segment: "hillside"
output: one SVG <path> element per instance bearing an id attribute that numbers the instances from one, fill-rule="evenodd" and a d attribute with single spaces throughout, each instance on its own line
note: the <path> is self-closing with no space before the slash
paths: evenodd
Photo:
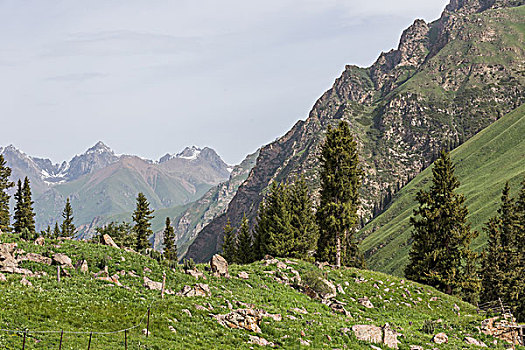
<path id="1" fill-rule="evenodd" d="M 111 332 L 138 325 L 126 334 L 129 348 L 156 349 L 240 349 L 261 348 L 249 342 L 261 337 L 281 348 L 299 348 L 331 349 L 336 348 L 371 349 L 370 342 L 357 340 L 352 327 L 356 325 L 389 326 L 375 329 L 380 335 L 384 332 L 390 342 L 399 341 L 399 348 L 408 349 L 411 345 L 443 349 L 474 349 L 478 347 L 465 343 L 466 336 L 482 341 L 496 349 L 506 349 L 504 342 L 493 345 L 493 337 L 478 332 L 482 319 L 474 307 L 428 287 L 376 272 L 353 269 L 333 270 L 327 266 L 322 270 L 309 263 L 293 260 L 267 260 L 244 266 L 230 265 L 230 278 L 216 277 L 199 266 L 205 277 L 197 279 L 183 272 L 179 266 L 176 270 L 166 270 L 166 290 L 178 292 L 188 285 L 187 292 L 202 282 L 199 291 L 208 296 L 186 296 L 167 294 L 165 299 L 160 299 L 160 291 L 145 288 L 145 281 L 155 288 L 153 281 L 161 281 L 164 268 L 155 261 L 135 253 L 82 241 L 46 241 L 43 246 L 23 241 L 10 234 L 2 234 L 1 238 L 0 280 L 0 330 L 19 330 L 19 333 L 0 331 L 0 347 L 8 349 L 22 348 L 23 330 L 28 330 L 25 349 L 42 349 L 59 348 L 60 330 L 64 330 L 62 349 L 87 348 L 91 335 L 91 349 L 109 349 L 124 348 L 124 332 L 104 335 L 96 332 Z M 310 277 L 313 271 L 323 276 L 335 287 L 327 288 L 324 301 L 311 298 L 289 283 L 293 277 L 299 286 L 319 279 Z M 74 263 L 85 258 L 89 272 L 84 273 L 68 266 L 66 259 L 56 253 L 66 254 Z M 437 345 L 432 342 L 433 335 L 443 331 L 448 337 L 448 343 Z M 6 273 L 7 260 L 18 264 L 17 271 L 28 275 Z M 143 335 L 149 306 L 151 306 L 149 337 Z M 59 283 L 56 278 L 57 261 L 62 261 L 64 273 Z M 217 322 L 230 313 L 227 319 L 241 328 L 231 328 Z M 242 328 L 243 321 L 252 331 Z M 5 242 L 18 243 L 15 248 Z M 386 350 L 386 345 L 374 344 Z M 76 335 L 68 332 L 85 332 Z"/>
<path id="2" fill-rule="evenodd" d="M 515 194 L 519 190 L 521 181 L 525 180 L 525 109 L 525 105 L 503 117 L 476 135 L 452 152 L 451 156 L 456 165 L 456 174 L 461 184 L 458 191 L 466 196 L 466 203 L 470 211 L 469 220 L 472 224 L 472 228 L 480 232 L 480 236 L 474 241 L 473 246 L 479 249 L 486 243 L 486 237 L 482 230 L 483 225 L 495 214 L 500 202 L 501 192 L 506 181 L 510 183 Z M 403 270 L 408 261 L 408 253 L 410 249 L 411 228 L 409 222 L 409 218 L 416 207 L 414 200 L 416 192 L 430 183 L 432 175 L 430 166 L 415 178 L 395 196 L 389 208 L 360 231 L 363 238 L 361 249 L 365 254 L 369 268 L 398 275 L 403 275 Z"/>
<path id="3" fill-rule="evenodd" d="M 229 205 L 226 213 L 212 221 L 200 233 L 188 250 L 187 256 L 199 261 L 207 261 L 222 245 L 222 230 L 228 218 L 237 226 L 245 213 L 253 224 L 259 204 L 266 189 L 273 180 L 281 181 L 300 173 L 305 174 L 314 195 L 318 189 L 318 156 L 325 129 L 341 119 L 348 121 L 357 140 L 365 175 L 361 193 L 363 199 L 360 214 L 365 221 L 371 217 L 373 207 L 396 183 L 405 183 L 428 165 L 432 156 L 445 144 L 459 145 L 498 119 L 520 106 L 525 100 L 523 65 L 525 53 L 524 1 L 508 1 L 452 0 L 439 19 L 431 23 L 418 19 L 402 33 L 398 48 L 382 54 L 371 67 L 364 68 L 348 65 L 329 91 L 321 96 L 305 121 L 300 121 L 281 138 L 261 148 L 256 165 Z"/>

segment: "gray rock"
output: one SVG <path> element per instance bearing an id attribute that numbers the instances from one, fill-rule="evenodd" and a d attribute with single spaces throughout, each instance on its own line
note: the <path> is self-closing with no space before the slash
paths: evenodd
<path id="1" fill-rule="evenodd" d="M 374 308 L 374 306 L 370 300 L 366 296 L 362 298 L 357 299 L 359 300 L 357 301 L 362 305 L 367 308 Z"/>
<path id="2" fill-rule="evenodd" d="M 18 257 L 18 261 L 30 261 L 47 265 L 51 265 L 52 263 L 52 259 L 47 257 L 45 257 L 39 254 L 33 253 L 28 253 L 24 256 Z"/>
<path id="3" fill-rule="evenodd" d="M 211 292 L 209 286 L 206 284 L 198 283 L 193 287 L 187 286 L 189 285 L 184 286 L 182 290 L 176 294 L 179 296 L 188 297 L 202 296 L 205 297 L 211 296 Z"/>
<path id="4" fill-rule="evenodd" d="M 103 237 L 102 236 L 105 245 L 110 246 L 115 248 L 120 249 L 118 245 L 114 242 L 110 235 L 106 234 L 104 234 Z"/>
<path id="5" fill-rule="evenodd" d="M 434 335 L 432 339 L 433 342 L 437 344 L 441 344 L 448 343 L 448 336 L 444 333 L 439 333 L 435 335 Z"/>
<path id="6" fill-rule="evenodd" d="M 228 264 L 226 260 L 221 255 L 215 254 L 212 258 L 210 262 L 211 272 L 212 270 L 213 275 L 217 277 L 225 277 L 229 278 L 230 277 L 228 271 Z"/>
<path id="7" fill-rule="evenodd" d="M 7 280 L 6 276 L 4 274 L 0 273 L 0 281 L 2 282 L 6 282 Z"/>
<path id="8" fill-rule="evenodd" d="M 245 279 L 249 279 L 249 274 L 247 272 L 243 271 L 238 274 L 238 278 Z"/>
<path id="9" fill-rule="evenodd" d="M 468 336 L 464 338 L 464 342 L 468 344 L 477 346 L 482 347 L 487 347 L 487 345 L 485 343 L 474 338 Z"/>
<path id="10" fill-rule="evenodd" d="M 250 339 L 249 343 L 261 346 L 268 346 L 273 347 L 276 345 L 272 342 L 270 342 L 263 338 L 255 336 L 249 335 Z"/>
<path id="11" fill-rule="evenodd" d="M 73 268 L 72 264 L 72 260 L 65 254 L 61 253 L 57 253 L 53 255 L 53 259 L 56 263 L 60 265 L 69 267 Z"/>
<path id="12" fill-rule="evenodd" d="M 381 343 L 383 339 L 383 332 L 381 328 L 377 326 L 371 325 L 352 325 L 352 330 L 358 340 L 367 341 L 374 343 Z"/>
<path id="13" fill-rule="evenodd" d="M 41 236 L 40 236 L 35 240 L 34 244 L 37 245 L 44 246 L 45 244 L 45 238 Z"/>
<path id="14" fill-rule="evenodd" d="M 396 331 L 392 329 L 388 323 L 383 327 L 383 344 L 384 344 L 390 348 L 394 349 L 398 349 L 398 344 L 400 343 L 397 338 L 398 334 L 399 335 Z"/>

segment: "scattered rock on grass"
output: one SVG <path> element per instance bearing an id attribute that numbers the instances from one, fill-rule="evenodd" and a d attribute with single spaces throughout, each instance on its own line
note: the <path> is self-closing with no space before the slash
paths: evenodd
<path id="1" fill-rule="evenodd" d="M 182 290 L 176 294 L 179 296 L 190 297 L 199 296 L 208 297 L 206 296 L 211 296 L 211 292 L 209 286 L 206 284 L 198 283 L 193 287 L 187 286 L 189 285 L 184 286 Z"/>
<path id="2" fill-rule="evenodd" d="M 41 236 L 40 236 L 35 240 L 34 244 L 37 245 L 44 246 L 45 244 L 45 238 Z"/>
<path id="3" fill-rule="evenodd" d="M 357 301 L 362 305 L 367 308 L 374 308 L 374 306 L 370 300 L 366 296 L 362 298 L 357 299 L 359 300 Z"/>
<path id="4" fill-rule="evenodd" d="M 273 347 L 276 345 L 272 342 L 270 342 L 263 338 L 255 336 L 250 335 L 250 343 L 261 346 L 268 346 Z"/>
<path id="5" fill-rule="evenodd" d="M 444 333 L 439 333 L 435 335 L 434 335 L 432 339 L 433 342 L 437 344 L 443 344 L 448 342 L 448 336 Z"/>
<path id="6" fill-rule="evenodd" d="M 243 271 L 238 274 L 238 278 L 245 279 L 249 279 L 249 274 L 247 272 Z"/>
<path id="7" fill-rule="evenodd" d="M 477 346 L 482 347 L 487 347 L 487 345 L 481 341 L 478 340 L 474 338 L 468 336 L 464 338 L 464 342 L 468 344 Z"/>
<path id="8" fill-rule="evenodd" d="M 72 260 L 65 254 L 61 253 L 57 253 L 53 255 L 53 259 L 56 263 L 60 265 L 69 267 L 73 268 L 72 264 Z"/>
<path id="9" fill-rule="evenodd" d="M 31 287 L 33 286 L 31 282 L 26 279 L 25 276 L 21 279 L 20 283 L 25 286 L 27 287 Z"/>
<path id="10" fill-rule="evenodd" d="M 383 334 L 381 327 L 376 326 L 372 325 L 352 325 L 352 330 L 358 340 L 367 341 L 375 343 L 381 343 Z"/>
<path id="11" fill-rule="evenodd" d="M 6 282 L 7 280 L 6 276 L 4 274 L 0 273 L 0 281 L 2 282 Z"/>
<path id="12" fill-rule="evenodd" d="M 106 234 L 104 234 L 102 238 L 105 245 L 110 246 L 115 248 L 120 249 L 118 245 L 114 242 L 110 235 Z"/>
<path id="13" fill-rule="evenodd" d="M 215 254 L 212 258 L 210 262 L 210 267 L 212 272 L 214 276 L 219 277 L 225 277 L 229 278 L 230 277 L 228 271 L 228 264 L 225 258 L 218 254 Z"/>

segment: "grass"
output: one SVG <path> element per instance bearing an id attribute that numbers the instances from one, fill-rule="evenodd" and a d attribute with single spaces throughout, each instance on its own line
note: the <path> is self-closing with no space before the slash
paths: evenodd
<path id="1" fill-rule="evenodd" d="M 513 196 L 519 189 L 519 183 L 525 179 L 525 126 L 525 106 L 522 106 L 489 126 L 452 152 L 451 156 L 456 165 L 456 173 L 462 185 L 457 189 L 467 197 L 466 203 L 470 211 L 469 220 L 472 224 L 472 228 L 479 231 L 480 235 L 473 243 L 474 249 L 482 249 L 486 242 L 486 237 L 482 230 L 484 224 L 490 217 L 495 215 L 503 187 L 506 181 L 510 182 Z M 375 270 L 401 275 L 407 262 L 410 245 L 411 228 L 409 218 L 416 207 L 415 196 L 418 190 L 427 186 L 431 180 L 431 166 L 415 178 L 397 194 L 389 208 L 365 227 L 360 234 L 364 239 L 360 246 L 367 256 L 368 266 Z"/>
<path id="2" fill-rule="evenodd" d="M 382 326 L 387 322 L 404 336 L 399 337 L 401 349 L 416 344 L 426 346 L 433 336 L 422 331 L 425 323 L 442 319 L 437 330 L 447 332 L 451 341 L 439 349 L 469 348 L 462 339 L 469 334 L 488 343 L 493 340 L 475 330 L 482 318 L 477 315 L 474 307 L 437 291 L 432 288 L 381 273 L 356 269 L 320 270 L 312 264 L 300 261 L 283 261 L 301 275 L 322 274 L 345 291 L 336 298 L 343 303 L 352 316 L 346 316 L 276 280 L 272 274 L 294 276 L 289 270 L 278 271 L 275 265 L 266 266 L 261 261 L 245 266 L 230 265 L 231 279 L 213 277 L 205 272 L 212 296 L 188 298 L 174 295 L 161 299 L 160 292 L 147 290 L 142 285 L 143 274 L 156 281 L 161 281 L 163 271 L 167 272 L 167 288 L 178 292 L 184 285 L 194 285 L 197 281 L 179 269 L 167 270 L 155 261 L 135 253 L 81 241 L 47 241 L 44 247 L 21 241 L 16 235 L 6 234 L 1 236 L 2 242 L 17 242 L 20 249 L 45 255 L 60 251 L 71 257 L 74 263 L 83 258 L 88 261 L 91 273 L 85 275 L 70 268 L 71 277 L 63 277 L 59 284 L 56 280 L 56 267 L 24 261 L 21 265 L 34 271 L 45 271 L 49 276 L 38 278 L 28 277 L 34 287 L 25 287 L 20 284 L 21 275 L 8 275 L 8 282 L 0 282 L 0 329 L 59 331 L 114 331 L 136 324 L 142 319 L 142 325 L 128 333 L 129 349 L 246 349 L 258 347 L 248 343 L 250 331 L 222 327 L 210 315 L 228 313 L 227 303 L 250 303 L 271 313 L 282 314 L 282 322 L 264 318 L 260 325 L 263 334 L 257 334 L 285 349 L 309 348 L 299 344 L 301 339 L 310 341 L 313 349 L 349 348 L 354 349 L 370 349 L 369 343 L 358 341 L 351 332 L 345 334 L 340 330 L 356 324 L 373 324 Z M 58 348 L 60 333 L 29 334 L 25 349 L 47 349 Z M 124 349 L 124 333 L 108 335 L 93 335 L 91 349 Z M 124 275 L 119 279 L 126 288 L 94 279 L 92 273 L 101 270 L 106 262 L 111 275 L 120 271 L 135 271 L 139 277 Z M 75 334 L 65 333 L 62 349 L 87 349 L 89 334 Z M 0 332 L 0 349 L 21 349 L 22 334 Z M 145 325 L 144 314 L 151 303 L 150 337 L 146 338 L 141 332 Z M 374 309 L 365 309 L 356 300 L 366 295 L 374 305 Z M 249 273 L 249 280 L 244 280 L 236 277 L 241 270 Z M 292 308 L 305 308 L 307 314 L 298 313 Z M 454 310 L 454 303 L 462 309 L 458 316 Z M 211 308 L 207 310 L 196 309 L 197 304 Z M 184 313 L 184 308 L 192 312 L 192 317 Z M 199 270 L 204 271 L 204 266 L 198 265 Z M 146 267 L 152 272 L 143 272 Z"/>

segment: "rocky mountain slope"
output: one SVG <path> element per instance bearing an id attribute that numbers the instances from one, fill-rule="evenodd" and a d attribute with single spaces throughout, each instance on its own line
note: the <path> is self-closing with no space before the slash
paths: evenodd
<path id="1" fill-rule="evenodd" d="M 222 245 L 222 229 L 228 217 L 235 225 L 239 223 L 244 213 L 251 218 L 252 225 L 264 191 L 273 180 L 281 181 L 299 173 L 305 174 L 314 194 L 318 188 L 317 168 L 320 142 L 327 127 L 341 119 L 349 122 L 357 140 L 365 175 L 362 190 L 362 207 L 359 213 L 365 220 L 370 218 L 374 204 L 391 188 L 413 177 L 430 164 L 433 155 L 444 145 L 459 145 L 504 115 L 520 106 L 525 99 L 524 50 L 524 0 L 510 1 L 452 0 L 439 19 L 431 23 L 419 19 L 403 32 L 397 49 L 381 54 L 374 64 L 367 68 L 348 66 L 330 89 L 320 97 L 305 121 L 300 121 L 282 137 L 261 149 L 256 165 L 231 202 L 226 213 L 215 219 L 203 229 L 188 250 L 187 256 L 199 261 L 207 261 Z"/>
<path id="2" fill-rule="evenodd" d="M 173 217 L 172 224 L 174 227 L 179 256 L 182 257 L 201 229 L 214 219 L 225 212 L 229 203 L 237 191 L 240 185 L 245 181 L 254 165 L 259 151 L 249 155 L 238 165 L 233 168 L 228 181 L 223 182 L 213 187 L 200 198 L 187 206 L 182 212 L 169 216 Z M 158 223 L 161 225 L 156 225 L 154 220 L 152 227 L 157 231 L 152 240 L 155 248 L 160 250 L 163 238 L 162 231 L 164 228 L 164 221 Z M 174 212 L 180 211 L 180 208 L 173 208 Z"/>
<path id="3" fill-rule="evenodd" d="M 504 349 L 510 346 L 505 340 L 494 337 L 494 322 L 483 322 L 488 316 L 478 314 L 475 307 L 427 286 L 380 273 L 355 269 L 333 269 L 296 260 L 270 259 L 243 266 L 235 265 L 228 266 L 229 277 L 224 277 L 225 268 L 217 259 L 216 274 L 201 265 L 185 274 L 181 266 L 169 270 L 156 261 L 133 252 L 83 241 L 63 240 L 44 240 L 37 244 L 20 240 L 16 235 L 2 234 L 0 238 L 0 317 L 0 347 L 4 349 L 21 349 L 25 334 L 25 349 L 58 349 L 63 330 L 62 349 L 92 349 L 121 349 L 126 341 L 129 349 L 256 349 L 273 347 L 287 349 L 434 349 L 478 349 L 481 342 L 495 349 Z M 161 298 L 163 272 L 166 276 L 165 297 Z M 61 266 L 61 278 L 57 281 L 57 266 Z M 115 332 L 130 327 L 127 332 Z"/>
<path id="4" fill-rule="evenodd" d="M 510 183 L 513 196 L 519 191 L 520 184 L 525 178 L 525 109 L 524 105 L 511 113 L 503 117 L 454 150 L 451 155 L 456 165 L 456 174 L 461 184 L 458 191 L 465 195 L 470 214 L 468 219 L 472 224 L 472 228 L 480 232 L 480 236 L 473 242 L 473 248 L 480 248 L 485 245 L 487 238 L 482 229 L 489 218 L 495 215 L 500 203 L 501 192 L 506 181 Z M 411 228 L 409 219 L 417 204 L 414 200 L 416 192 L 428 185 L 432 176 L 430 166 L 415 178 L 396 195 L 388 209 L 381 215 L 370 222 L 359 234 L 363 240 L 361 247 L 367 259 L 367 266 L 375 270 L 403 276 L 404 268 L 408 261 L 408 255 L 411 245 Z"/>
<path id="5" fill-rule="evenodd" d="M 31 157 L 11 146 L 0 149 L 8 164 L 13 170 L 12 178 L 15 180 L 27 175 L 31 181 L 34 195 L 37 226 L 41 229 L 60 220 L 60 215 L 67 197 L 71 200 L 75 218 L 75 223 L 83 233 L 93 231 L 94 227 L 103 223 L 112 216 L 130 212 L 134 209 L 137 192 L 145 193 L 153 209 L 166 208 L 184 205 L 198 199 L 212 187 L 230 178 L 230 168 L 211 148 L 188 147 L 178 154 L 164 156 L 157 162 L 129 155 L 117 155 L 100 141 L 84 153 L 60 165 L 54 164 L 49 160 Z"/>

